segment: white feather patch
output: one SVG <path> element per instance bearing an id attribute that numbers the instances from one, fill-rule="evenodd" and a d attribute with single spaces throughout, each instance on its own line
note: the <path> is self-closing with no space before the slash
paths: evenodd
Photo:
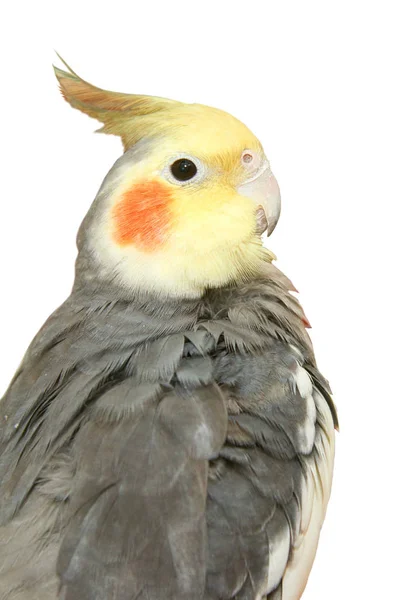
<path id="1" fill-rule="evenodd" d="M 305 473 L 301 501 L 301 516 L 300 533 L 294 541 L 292 555 L 285 572 L 282 583 L 282 600 L 299 600 L 305 588 L 312 566 L 316 552 L 321 528 L 323 523 L 330 494 L 332 477 L 334 454 L 334 426 L 330 410 L 326 402 L 319 392 L 314 389 L 313 397 L 318 415 L 318 420 L 323 427 L 317 429 L 317 434 L 315 440 L 315 451 L 305 459 Z"/>
<path id="2" fill-rule="evenodd" d="M 289 527 L 286 527 L 285 530 L 269 542 L 269 558 L 268 581 L 268 586 L 266 592 L 268 593 L 277 587 L 282 578 L 287 564 L 290 548 L 290 534 Z"/>
<path id="3" fill-rule="evenodd" d="M 302 397 L 305 398 L 312 395 L 313 389 L 311 380 L 306 370 L 299 365 L 296 371 L 295 376 L 296 384 L 299 391 Z"/>
<path id="4" fill-rule="evenodd" d="M 294 375 L 296 386 L 300 394 L 305 401 L 306 407 L 306 418 L 299 428 L 299 436 L 298 440 L 300 445 L 301 452 L 305 454 L 310 454 L 314 446 L 315 434 L 316 410 L 315 401 L 313 397 L 313 388 L 311 380 L 306 370 L 302 367 L 299 364 Z"/>

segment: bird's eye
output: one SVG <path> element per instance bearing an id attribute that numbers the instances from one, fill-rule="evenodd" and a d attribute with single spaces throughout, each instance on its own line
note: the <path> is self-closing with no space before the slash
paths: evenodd
<path id="1" fill-rule="evenodd" d="M 187 181 L 191 179 L 196 175 L 197 171 L 197 167 L 194 162 L 189 159 L 185 158 L 180 158 L 173 163 L 170 168 L 171 173 L 176 180 L 183 182 Z"/>

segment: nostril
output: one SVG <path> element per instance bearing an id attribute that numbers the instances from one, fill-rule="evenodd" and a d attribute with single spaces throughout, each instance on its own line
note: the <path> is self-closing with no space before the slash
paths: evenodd
<path id="1" fill-rule="evenodd" d="M 247 164 L 248 164 L 252 162 L 254 157 L 253 156 L 251 153 L 247 152 L 245 152 L 242 156 L 242 161 Z"/>
<path id="2" fill-rule="evenodd" d="M 260 170 L 266 162 L 264 155 L 260 152 L 258 152 L 248 148 L 247 148 L 242 151 L 240 161 L 241 159 L 241 166 L 245 174 L 245 177 L 256 177 Z"/>
<path id="3" fill-rule="evenodd" d="M 241 162 L 246 171 L 253 172 L 257 170 L 260 166 L 262 162 L 262 157 L 259 153 L 248 148 L 247 148 L 242 151 L 241 158 Z"/>

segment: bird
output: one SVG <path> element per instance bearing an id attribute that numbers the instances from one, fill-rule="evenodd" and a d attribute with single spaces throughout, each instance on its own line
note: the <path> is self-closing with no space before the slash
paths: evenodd
<path id="1" fill-rule="evenodd" d="M 74 108 L 101 122 L 103 133 L 120 136 L 124 150 L 106 176 L 78 231 L 75 278 L 71 294 L 44 324 L 31 343 L 0 404 L 0 599 L 7 600 L 299 600 L 304 591 L 317 549 L 331 489 L 338 417 L 328 382 L 319 371 L 308 330 L 310 326 L 291 282 L 274 264 L 276 257 L 264 244 L 280 219 L 280 190 L 260 141 L 241 121 L 220 109 L 152 96 L 106 91 L 86 82 L 65 63 L 54 70 L 64 99 Z"/>

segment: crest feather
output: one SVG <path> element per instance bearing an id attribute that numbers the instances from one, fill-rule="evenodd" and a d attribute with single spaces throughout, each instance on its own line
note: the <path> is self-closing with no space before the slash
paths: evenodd
<path id="1" fill-rule="evenodd" d="M 120 136 L 126 149 L 138 141 L 143 135 L 144 126 L 143 119 L 149 125 L 147 117 L 156 116 L 156 113 L 167 112 L 183 106 L 183 103 L 164 98 L 135 94 L 128 94 L 110 91 L 99 88 L 82 79 L 72 70 L 62 58 L 58 55 L 68 70 L 67 72 L 54 66 L 54 70 L 64 99 L 74 108 L 103 123 L 103 127 L 98 131 Z"/>

